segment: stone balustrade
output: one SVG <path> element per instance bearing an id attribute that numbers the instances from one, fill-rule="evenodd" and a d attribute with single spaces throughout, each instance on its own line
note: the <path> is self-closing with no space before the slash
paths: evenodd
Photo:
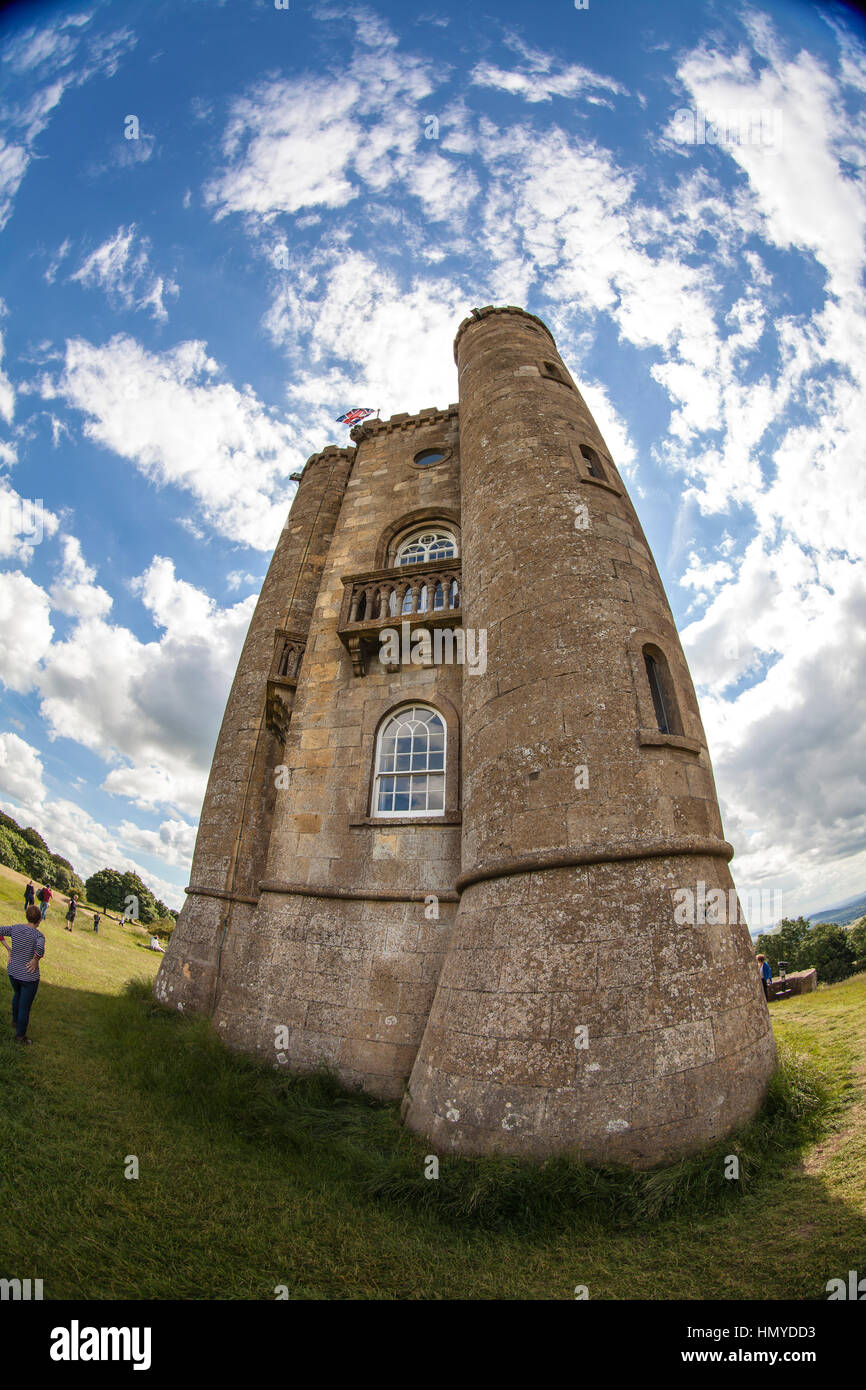
<path id="1" fill-rule="evenodd" d="M 343 577 L 344 593 L 338 625 L 338 635 L 352 656 L 355 675 L 364 675 L 366 671 L 365 649 L 378 647 L 381 631 L 408 619 L 414 627 L 461 626 L 461 570 L 459 558 L 402 566 Z"/>

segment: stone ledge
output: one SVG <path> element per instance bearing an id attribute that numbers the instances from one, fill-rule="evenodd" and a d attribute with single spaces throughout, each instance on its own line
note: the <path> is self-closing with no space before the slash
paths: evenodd
<path id="1" fill-rule="evenodd" d="M 682 735 L 665 734 L 657 730 L 640 729 L 638 733 L 638 740 L 641 746 L 652 746 L 676 748 L 697 755 L 702 751 L 703 745 L 697 740 Z"/>
<path id="2" fill-rule="evenodd" d="M 623 495 L 622 490 L 618 487 L 602 479 L 596 478 L 588 474 L 580 476 L 579 481 L 582 484 L 587 484 L 604 489 L 619 497 Z"/>
<path id="3" fill-rule="evenodd" d="M 586 866 L 591 864 L 636 861 L 647 859 L 684 856 L 717 857 L 730 861 L 734 855 L 734 849 L 727 841 L 713 840 L 676 841 L 669 844 L 636 846 L 620 850 L 607 848 L 589 849 L 579 852 L 568 850 L 541 851 L 533 854 L 497 861 L 492 864 L 464 872 L 456 879 L 455 888 L 460 894 L 468 887 L 480 881 L 551 869 Z"/>
<path id="4" fill-rule="evenodd" d="M 184 887 L 184 892 L 189 895 L 207 897 L 234 902 L 238 902 L 256 906 L 259 898 L 233 893 L 225 890 L 221 890 L 192 885 Z"/>
<path id="5" fill-rule="evenodd" d="M 263 880 L 257 885 L 261 894 L 293 895 L 310 897 L 362 901 L 425 902 L 428 897 L 435 896 L 439 901 L 454 902 L 460 901 L 457 892 L 453 890 L 420 889 L 407 892 L 388 890 L 349 889 L 323 885 L 314 885 L 275 880 Z"/>
<path id="6" fill-rule="evenodd" d="M 458 826 L 462 824 L 462 816 L 397 817 L 375 817 L 359 815 L 349 817 L 348 823 L 350 828 L 369 827 L 385 830 L 392 826 Z"/>

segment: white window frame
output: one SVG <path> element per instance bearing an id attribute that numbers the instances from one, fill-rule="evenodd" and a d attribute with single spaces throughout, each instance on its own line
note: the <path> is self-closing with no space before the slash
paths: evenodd
<path id="1" fill-rule="evenodd" d="M 419 538 L 428 534 L 437 536 L 442 539 L 447 538 L 453 546 L 453 555 L 433 557 L 444 561 L 459 558 L 459 548 L 457 538 L 453 531 L 445 525 L 435 523 L 414 529 L 401 539 L 395 551 L 394 567 L 409 568 L 413 565 L 430 561 L 429 553 L 425 553 L 424 558 L 407 561 L 402 561 L 400 557 L 404 549 L 411 544 L 418 542 Z M 429 546 L 424 549 L 429 552 Z"/>
<path id="2" fill-rule="evenodd" d="M 431 705 L 420 702 L 414 702 L 391 712 L 383 722 L 377 735 L 371 816 L 377 819 L 404 819 L 427 818 L 445 815 L 447 767 L 447 723 L 441 712 Z M 385 757 L 394 757 L 394 767 L 383 768 L 383 744 L 387 731 L 396 723 L 410 722 L 413 712 L 422 710 L 435 716 L 441 725 L 443 740 L 441 760 L 442 768 L 408 769 L 398 770 L 396 766 L 397 754 L 396 741 L 393 754 L 387 753 Z M 442 776 L 442 807 L 434 809 L 430 808 L 383 810 L 379 808 L 381 786 L 385 778 L 408 778 L 410 801 L 414 777 L 424 777 L 426 784 L 425 800 L 429 798 L 429 780 L 431 776 Z M 410 762 L 415 761 L 414 730 L 409 753 Z"/>

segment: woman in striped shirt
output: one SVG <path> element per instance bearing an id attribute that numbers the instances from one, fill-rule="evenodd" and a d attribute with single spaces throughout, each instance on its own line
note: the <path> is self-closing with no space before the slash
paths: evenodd
<path id="1" fill-rule="evenodd" d="M 40 910 L 32 905 L 26 912 L 27 922 L 0 928 L 0 938 L 9 955 L 8 972 L 13 991 L 12 1017 L 16 1032 L 16 1040 L 23 1045 L 28 1045 L 33 1041 L 26 1036 L 31 1007 L 37 991 L 40 977 L 39 963 L 45 952 L 45 937 L 37 927 L 41 920 Z M 11 949 L 6 940 L 8 936 L 12 942 Z"/>

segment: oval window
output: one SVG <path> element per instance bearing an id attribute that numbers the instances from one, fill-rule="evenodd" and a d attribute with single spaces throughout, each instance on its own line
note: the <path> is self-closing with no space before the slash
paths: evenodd
<path id="1" fill-rule="evenodd" d="M 441 450 L 432 449 L 422 451 L 414 456 L 414 461 L 416 465 L 427 466 L 443 461 L 445 457 L 445 453 Z"/>

